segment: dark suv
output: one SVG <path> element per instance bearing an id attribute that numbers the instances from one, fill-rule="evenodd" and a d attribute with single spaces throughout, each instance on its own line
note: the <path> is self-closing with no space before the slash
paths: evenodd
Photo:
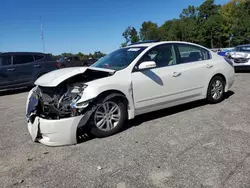
<path id="1" fill-rule="evenodd" d="M 69 67 L 84 66 L 89 66 L 93 64 L 93 63 L 97 61 L 96 59 L 80 60 L 79 57 L 75 56 L 73 56 L 67 57 L 63 56 L 56 62 L 58 63 L 58 67 L 62 68 Z"/>
<path id="2" fill-rule="evenodd" d="M 51 55 L 49 54 L 42 53 L 26 52 L 9 52 L 5 53 L 0 53 L 0 89 L 4 89 L 20 87 L 25 87 L 32 86 L 37 78 L 46 73 L 56 69 L 58 68 L 57 65 L 56 61 L 53 60 Z"/>

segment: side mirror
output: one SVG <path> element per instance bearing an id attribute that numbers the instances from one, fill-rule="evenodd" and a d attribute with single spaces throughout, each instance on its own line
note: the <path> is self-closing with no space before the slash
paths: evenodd
<path id="1" fill-rule="evenodd" d="M 153 61 L 144 61 L 146 62 L 142 62 L 139 66 L 138 69 L 141 70 L 150 69 L 151 68 L 155 68 L 156 67 L 156 63 Z"/>

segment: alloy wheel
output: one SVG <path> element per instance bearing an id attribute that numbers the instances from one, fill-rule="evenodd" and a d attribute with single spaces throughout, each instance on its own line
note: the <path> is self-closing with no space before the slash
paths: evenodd
<path id="1" fill-rule="evenodd" d="M 115 102 L 111 101 L 107 101 L 100 105 L 97 109 L 94 116 L 94 119 L 96 127 L 104 131 L 109 131 L 115 128 L 119 122 L 121 117 L 121 110 L 119 106 Z"/>
<path id="2" fill-rule="evenodd" d="M 216 80 L 212 83 L 211 94 L 212 98 L 216 100 L 220 99 L 223 93 L 223 84 L 220 80 Z"/>

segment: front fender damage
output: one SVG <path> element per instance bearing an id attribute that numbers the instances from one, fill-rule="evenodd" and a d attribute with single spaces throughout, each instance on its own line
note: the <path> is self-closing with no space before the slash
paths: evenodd
<path id="1" fill-rule="evenodd" d="M 76 134 L 78 129 L 85 126 L 96 109 L 101 102 L 98 97 L 93 98 L 80 102 L 80 100 L 84 94 L 85 87 L 89 87 L 88 82 L 96 79 L 100 79 L 109 76 L 113 76 L 108 72 L 98 72 L 98 70 L 91 70 L 84 73 L 76 75 L 66 80 L 55 87 L 37 86 L 31 90 L 28 96 L 26 110 L 26 115 L 28 123 L 28 127 L 33 141 L 38 141 L 45 144 L 54 146 L 74 144 L 77 136 Z M 111 98 L 120 95 L 118 94 L 114 95 L 110 95 L 103 100 L 107 100 Z M 62 138 L 66 138 L 63 141 Z"/>
<path id="2" fill-rule="evenodd" d="M 102 94 L 101 94 L 94 99 L 93 98 L 89 109 L 87 110 L 86 111 L 83 118 L 80 121 L 78 125 L 78 128 L 82 128 L 85 124 L 86 125 L 92 115 L 95 111 L 102 103 L 111 99 L 119 97 L 120 98 L 121 98 L 128 103 L 127 99 L 124 95 L 117 93 L 114 93 L 110 94 L 106 96 L 102 96 Z"/>

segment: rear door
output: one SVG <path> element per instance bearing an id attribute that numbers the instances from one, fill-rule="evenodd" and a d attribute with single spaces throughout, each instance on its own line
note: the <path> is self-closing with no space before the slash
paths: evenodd
<path id="1" fill-rule="evenodd" d="M 14 55 L 12 56 L 13 60 L 13 67 L 15 72 L 17 76 L 16 77 L 18 84 L 28 84 L 32 82 L 33 81 L 34 73 L 33 67 L 34 69 L 34 59 L 33 55 L 21 55 L 17 54 L 19 55 Z"/>
<path id="2" fill-rule="evenodd" d="M 41 54 L 41 55 L 38 54 L 33 56 L 34 60 L 33 65 L 32 63 L 33 69 L 33 79 L 35 79 L 43 73 L 47 71 L 43 70 L 47 67 L 45 66 L 50 66 L 48 65 L 44 62 L 45 57 L 46 56 Z"/>
<path id="3" fill-rule="evenodd" d="M 179 71 L 185 79 L 183 81 L 183 92 L 185 91 L 186 92 L 190 95 L 197 96 L 201 95 L 204 88 L 207 84 L 208 77 L 210 77 L 211 73 L 210 73 L 213 69 L 213 65 L 211 60 L 211 56 L 209 52 L 205 49 L 200 47 L 188 44 L 176 44 L 177 53 L 180 60 L 179 60 L 181 64 Z"/>
<path id="4" fill-rule="evenodd" d="M 0 55 L 0 88 L 5 88 L 13 84 L 14 84 L 15 80 L 15 77 L 14 70 L 11 64 L 11 56 L 9 55 Z"/>

